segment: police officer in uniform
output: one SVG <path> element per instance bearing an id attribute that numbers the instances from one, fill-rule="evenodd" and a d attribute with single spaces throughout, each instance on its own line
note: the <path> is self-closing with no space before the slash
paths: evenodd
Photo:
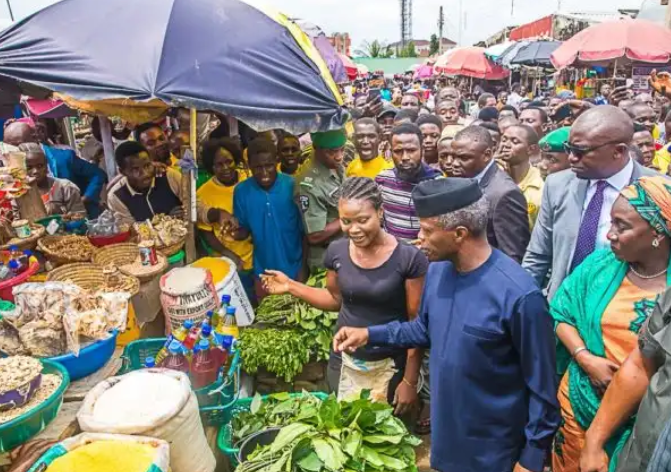
<path id="1" fill-rule="evenodd" d="M 325 250 L 331 241 L 340 236 L 341 232 L 338 211 L 339 192 L 344 178 L 343 157 L 347 139 L 344 130 L 336 130 L 311 135 L 314 148 L 314 158 L 307 168 L 297 179 L 296 191 L 297 195 L 297 203 L 302 212 L 305 231 L 309 247 L 308 266 L 312 272 L 324 268 L 323 258 Z"/>

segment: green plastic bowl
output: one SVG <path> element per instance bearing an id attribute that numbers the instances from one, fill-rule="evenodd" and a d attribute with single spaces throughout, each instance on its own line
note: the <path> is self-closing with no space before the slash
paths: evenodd
<path id="1" fill-rule="evenodd" d="M 231 408 L 226 409 L 220 421 L 221 426 L 218 433 L 217 440 L 217 445 L 220 451 L 228 457 L 232 467 L 238 466 L 238 456 L 240 452 L 238 445 L 233 443 L 233 438 L 231 424 L 232 418 L 242 412 L 246 412 L 250 410 L 253 397 L 239 399 L 233 404 Z M 328 399 L 328 394 L 323 392 L 308 392 L 308 395 L 312 395 L 322 401 Z M 305 396 L 303 392 L 289 394 L 293 398 Z M 264 400 L 272 395 L 265 395 L 261 397 Z M 239 442 L 244 442 L 244 439 Z"/>
<path id="2" fill-rule="evenodd" d="M 43 431 L 51 421 L 55 419 L 61 407 L 63 400 L 63 396 L 70 383 L 69 375 L 66 369 L 59 364 L 46 360 L 42 360 L 44 374 L 56 374 L 61 376 L 62 382 L 55 392 L 45 401 L 31 410 L 8 422 L 0 424 L 0 453 L 6 453 L 26 442 L 36 435 Z"/>
<path id="3" fill-rule="evenodd" d="M 185 252 L 183 249 L 178 252 L 168 257 L 168 262 L 170 266 L 177 264 L 183 263 L 183 262 L 185 258 Z"/>

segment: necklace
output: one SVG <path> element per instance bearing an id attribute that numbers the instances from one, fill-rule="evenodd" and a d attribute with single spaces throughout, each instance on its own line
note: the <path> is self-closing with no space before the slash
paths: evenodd
<path id="1" fill-rule="evenodd" d="M 630 265 L 630 270 L 638 277 L 645 280 L 655 279 L 655 278 L 659 277 L 667 272 L 666 268 L 661 271 L 658 273 L 650 275 L 644 275 L 635 270 L 633 266 Z"/>

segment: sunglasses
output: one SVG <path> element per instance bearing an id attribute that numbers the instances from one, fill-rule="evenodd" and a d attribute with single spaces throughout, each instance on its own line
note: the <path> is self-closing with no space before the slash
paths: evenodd
<path id="1" fill-rule="evenodd" d="M 619 141 L 612 141 L 596 146 L 592 147 L 588 147 L 576 146 L 569 143 L 568 142 L 564 143 L 564 149 L 567 154 L 572 155 L 580 159 L 584 157 L 587 154 L 597 150 L 608 145 L 618 144 L 622 143 Z"/>

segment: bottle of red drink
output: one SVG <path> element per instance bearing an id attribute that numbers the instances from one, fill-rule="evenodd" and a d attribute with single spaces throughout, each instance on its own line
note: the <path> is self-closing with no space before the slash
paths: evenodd
<path id="1" fill-rule="evenodd" d="M 194 348 L 198 342 L 200 335 L 200 330 L 198 326 L 194 325 L 190 330 L 187 335 L 183 342 L 184 347 L 189 351 L 193 351 Z"/>
<path id="2" fill-rule="evenodd" d="M 173 340 L 168 347 L 168 354 L 159 366 L 161 367 L 186 373 L 189 373 L 189 361 L 183 353 L 184 349 L 183 345 L 178 340 Z"/>
<path id="3" fill-rule="evenodd" d="M 191 370 L 191 380 L 193 389 L 198 389 L 214 383 L 217 379 L 220 365 L 217 358 L 218 356 L 210 348 L 210 343 L 206 340 L 201 340 L 198 345 L 198 350 L 193 359 Z"/>

